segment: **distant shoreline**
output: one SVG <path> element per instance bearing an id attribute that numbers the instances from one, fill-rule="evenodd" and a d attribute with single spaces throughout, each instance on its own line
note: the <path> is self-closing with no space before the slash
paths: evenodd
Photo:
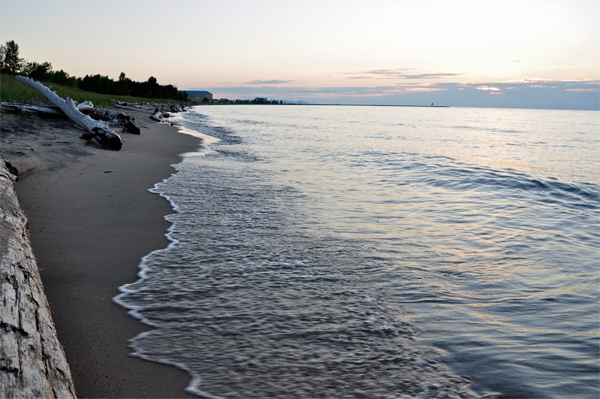
<path id="1" fill-rule="evenodd" d="M 286 104 L 289 105 L 312 105 L 335 106 L 356 106 L 379 107 L 407 107 L 428 108 L 449 108 L 449 105 L 398 105 L 376 104 Z"/>
<path id="2" fill-rule="evenodd" d="M 308 103 L 300 103 L 288 102 L 290 103 L 278 104 L 246 104 L 224 103 L 200 104 L 196 104 L 193 106 L 203 106 L 226 105 L 224 106 L 233 105 L 270 105 L 279 106 L 283 105 L 306 106 L 334 106 L 371 107 L 402 107 L 425 108 L 450 108 L 450 105 L 401 105 L 379 104 L 330 104 Z"/>

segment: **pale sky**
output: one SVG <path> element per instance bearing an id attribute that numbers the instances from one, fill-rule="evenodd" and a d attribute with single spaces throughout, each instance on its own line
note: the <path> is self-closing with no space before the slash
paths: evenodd
<path id="1" fill-rule="evenodd" d="M 600 0 L 406 1 L 305 0 L 124 1 L 2 1 L 0 5 L 0 41 L 15 40 L 20 46 L 21 56 L 30 61 L 51 62 L 55 70 L 61 69 L 77 77 L 98 73 L 116 79 L 122 71 L 133 80 L 144 81 L 154 75 L 160 84 L 174 84 L 180 89 L 210 90 L 216 97 L 241 98 L 264 97 L 326 103 L 404 104 L 435 101 L 452 105 L 470 105 L 469 101 L 486 106 L 528 106 L 533 107 L 598 109 L 600 72 Z"/>

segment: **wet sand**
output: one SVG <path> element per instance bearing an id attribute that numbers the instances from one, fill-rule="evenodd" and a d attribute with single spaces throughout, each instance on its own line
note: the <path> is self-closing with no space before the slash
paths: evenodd
<path id="1" fill-rule="evenodd" d="M 162 397 L 195 397 L 183 391 L 191 379 L 188 374 L 174 367 L 145 361 L 130 355 L 129 339 L 150 328 L 127 315 L 126 310 L 111 301 L 120 286 L 137 280 L 138 265 L 141 258 L 153 250 L 166 247 L 168 242 L 164 235 L 170 225 L 162 218 L 173 211 L 165 199 L 147 191 L 156 183 L 170 176 L 175 171 L 170 165 L 181 161 L 179 154 L 196 150 L 200 139 L 177 132 L 175 127 L 150 121 L 143 115 L 137 119 L 143 127 L 141 136 L 122 134 L 126 141 L 120 152 L 103 150 L 78 138 L 82 131 L 64 121 L 30 123 L 31 132 L 26 132 L 21 122 L 3 124 L 3 157 L 28 173 L 15 186 L 21 206 L 28 217 L 32 244 L 56 327 L 70 365 L 78 396 L 83 398 Z"/>

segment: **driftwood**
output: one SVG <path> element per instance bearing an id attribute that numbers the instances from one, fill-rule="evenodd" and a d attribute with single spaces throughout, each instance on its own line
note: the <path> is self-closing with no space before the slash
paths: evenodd
<path id="1" fill-rule="evenodd" d="M 36 82 L 29 78 L 17 76 L 17 80 L 27 84 L 43 94 L 56 105 L 71 119 L 86 130 L 105 148 L 115 150 L 120 150 L 123 144 L 121 137 L 115 132 L 111 130 L 105 122 L 95 120 L 79 111 L 72 99 L 67 97 L 66 100 L 61 98 L 47 87 L 38 82 Z"/>
<path id="2" fill-rule="evenodd" d="M 30 113 L 30 114 L 56 118 L 68 118 L 65 114 L 58 109 L 46 107 L 37 106 L 21 104 L 11 103 L 6 103 L 2 102 L 0 106 L 2 112 L 11 113 L 19 113 L 17 114 L 26 113 Z"/>
<path id="3" fill-rule="evenodd" d="M 117 103 L 113 105 L 113 106 L 117 108 L 132 110 L 147 113 L 154 114 L 153 110 L 141 108 Z"/>
<path id="4" fill-rule="evenodd" d="M 132 117 L 121 112 L 117 112 L 112 110 L 106 109 L 89 108 L 82 112 L 97 120 L 102 120 L 108 122 L 112 125 L 115 125 L 123 128 L 123 130 L 133 134 L 140 134 L 140 127 L 135 124 L 135 118 Z"/>
<path id="5" fill-rule="evenodd" d="M 174 113 L 183 112 L 184 108 L 178 104 L 173 105 L 172 103 L 167 105 L 163 105 L 159 107 L 156 107 L 153 114 L 150 118 L 158 122 L 162 122 L 164 118 L 168 118 L 171 117 L 170 113 Z"/>
<path id="6" fill-rule="evenodd" d="M 123 113 L 118 113 L 117 116 L 117 120 L 124 130 L 130 133 L 135 134 L 141 134 L 141 132 L 140 127 L 135 124 L 135 118 L 130 117 L 130 116 Z"/>
<path id="7" fill-rule="evenodd" d="M 170 113 L 175 113 L 182 112 L 186 109 L 182 105 L 178 104 L 161 104 L 154 107 L 154 110 L 148 109 L 149 104 L 145 106 L 147 108 L 142 108 L 143 106 L 133 106 L 127 103 L 116 103 L 113 107 L 124 109 L 134 110 L 151 114 L 149 118 L 158 122 L 163 122 L 163 118 L 168 118 L 171 116 Z"/>
<path id="8" fill-rule="evenodd" d="M 77 105 L 77 109 L 81 112 L 84 113 L 94 108 L 93 105 L 94 104 L 90 101 L 84 101 L 84 102 Z"/>
<path id="9" fill-rule="evenodd" d="M 160 111 L 158 111 L 149 117 L 152 119 L 158 122 L 161 122 L 162 120 L 162 112 Z"/>
<path id="10" fill-rule="evenodd" d="M 122 127 L 124 131 L 134 134 L 141 134 L 140 127 L 135 124 L 135 118 L 120 112 L 116 112 L 111 110 L 106 110 L 94 108 L 91 102 L 87 101 L 76 106 L 78 110 L 94 119 L 99 120 L 109 121 L 111 125 Z M 22 114 L 30 114 L 46 118 L 54 118 L 69 119 L 59 108 L 53 108 L 21 104 L 7 103 L 0 103 L 1 112 L 5 113 Z M 87 133 L 85 139 L 92 139 L 93 135 Z"/>
<path id="11" fill-rule="evenodd" d="M 96 120 L 99 120 L 107 122 L 111 122 L 116 119 L 117 113 L 114 111 L 106 109 L 88 108 L 81 112 L 91 117 Z"/>
<path id="12" fill-rule="evenodd" d="M 0 159 L 0 358 L 0 398 L 54 398 L 59 399 L 76 398 L 70 371 L 62 348 L 58 340 L 36 262 L 30 244 L 26 217 L 20 207 L 13 189 L 14 177 L 4 166 L 4 160 Z"/>
<path id="13" fill-rule="evenodd" d="M 165 106 L 161 106 L 160 109 L 163 112 L 168 112 L 175 113 L 182 112 L 184 111 L 184 107 L 183 107 L 179 104 L 171 104 L 169 103 Z"/>

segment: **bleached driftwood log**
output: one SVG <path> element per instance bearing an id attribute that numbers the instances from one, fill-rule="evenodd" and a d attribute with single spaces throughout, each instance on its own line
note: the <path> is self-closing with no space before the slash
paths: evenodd
<path id="1" fill-rule="evenodd" d="M 158 122 L 161 122 L 162 120 L 162 113 L 161 111 L 157 111 L 156 113 L 149 117 L 152 119 Z"/>
<path id="2" fill-rule="evenodd" d="M 120 125 L 122 125 L 124 130 L 130 133 L 139 135 L 141 132 L 140 127 L 135 124 L 135 118 L 133 118 L 128 115 L 122 113 L 118 113 L 116 118 Z"/>
<path id="3" fill-rule="evenodd" d="M 65 114 L 59 110 L 52 108 L 37 106 L 22 104 L 13 103 L 9 103 L 1 102 L 0 107 L 2 112 L 13 113 L 29 113 L 38 115 L 42 115 L 48 117 L 63 118 L 67 118 Z"/>
<path id="4" fill-rule="evenodd" d="M 157 121 L 162 121 L 162 117 L 169 117 L 164 115 L 167 112 L 176 113 L 185 111 L 185 107 L 179 104 L 154 104 L 154 110 L 149 109 L 147 108 L 151 105 L 133 106 L 127 103 L 116 103 L 113 107 L 132 110 L 148 113 L 151 114 L 150 118 Z"/>
<path id="5" fill-rule="evenodd" d="M 94 119 L 98 120 L 102 120 L 108 122 L 112 125 L 122 127 L 124 131 L 135 134 L 140 134 L 140 127 L 135 124 L 135 119 L 121 112 L 116 112 L 112 110 L 106 109 L 89 108 L 82 111 L 85 114 L 90 116 Z"/>
<path id="6" fill-rule="evenodd" d="M 113 122 L 117 116 L 117 112 L 108 109 L 88 108 L 90 109 L 81 110 L 82 113 L 91 117 L 95 120 L 109 122 Z"/>
<path id="7" fill-rule="evenodd" d="M 93 109 L 93 103 L 90 101 L 85 101 L 77 105 L 77 109 L 81 112 L 84 113 L 84 112 L 89 111 Z"/>
<path id="8" fill-rule="evenodd" d="M 120 150 L 122 146 L 123 142 L 120 136 L 109 128 L 107 123 L 101 121 L 97 121 L 79 111 L 71 98 L 62 99 L 54 92 L 44 85 L 29 78 L 21 76 L 15 77 L 20 81 L 27 84 L 35 89 L 39 91 L 57 106 L 71 119 L 76 123 L 85 129 L 105 148 L 115 150 Z"/>
<path id="9" fill-rule="evenodd" d="M 142 108 L 125 105 L 119 104 L 117 103 L 113 105 L 114 107 L 119 108 L 137 111 L 147 113 L 154 114 L 155 112 L 149 109 Z"/>
<path id="10" fill-rule="evenodd" d="M 13 188 L 14 178 L 5 167 L 4 160 L 0 159 L 0 398 L 75 398 L 75 391 L 70 371 L 62 348 L 58 340 L 34 256 L 30 244 L 26 218 L 20 207 Z"/>

